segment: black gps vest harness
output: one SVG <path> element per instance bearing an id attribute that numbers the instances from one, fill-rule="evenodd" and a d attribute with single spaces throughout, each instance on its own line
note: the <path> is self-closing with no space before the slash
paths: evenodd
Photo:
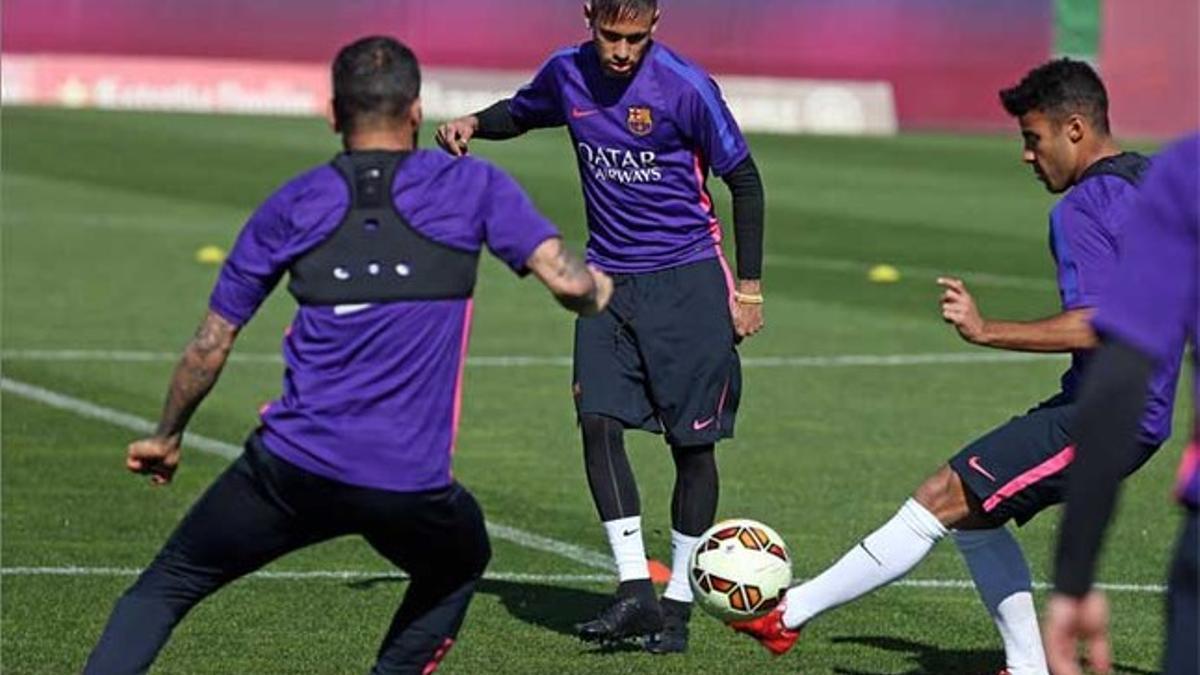
<path id="1" fill-rule="evenodd" d="M 1150 160 L 1146 156 L 1133 152 L 1125 152 L 1114 156 L 1104 158 L 1095 162 L 1081 175 L 1079 182 L 1102 175 L 1112 175 L 1123 179 L 1134 186 L 1139 185 L 1143 176 L 1150 166 Z"/>
<path id="2" fill-rule="evenodd" d="M 477 276 L 478 252 L 458 249 L 436 242 L 414 229 L 396 209 L 392 192 L 396 172 L 410 154 L 406 152 L 371 151 L 339 154 L 331 164 L 349 185 L 351 206 L 332 235 L 291 264 L 288 291 L 303 305 L 328 305 L 467 298 L 472 295 Z"/>

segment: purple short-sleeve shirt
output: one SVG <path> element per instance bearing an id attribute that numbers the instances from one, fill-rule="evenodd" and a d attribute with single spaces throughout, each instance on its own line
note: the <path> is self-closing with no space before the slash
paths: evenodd
<path id="1" fill-rule="evenodd" d="M 283 340 L 285 367 L 282 395 L 261 410 L 261 438 L 270 451 L 297 466 L 343 483 L 400 492 L 440 488 L 451 482 L 451 463 L 461 402 L 462 373 L 470 328 L 472 299 L 329 306 L 300 306 Z M 512 179 L 492 165 L 473 159 L 455 159 L 438 152 L 416 151 L 403 162 L 391 188 L 396 209 L 415 230 L 437 242 L 466 251 L 477 251 L 485 246 L 517 273 L 524 273 L 527 260 L 540 243 L 559 235 Z M 348 187 L 338 171 L 327 164 L 300 175 L 272 194 L 248 220 L 221 271 L 210 299 L 210 309 L 239 326 L 247 323 L 295 260 L 333 234 L 351 206 Z"/>

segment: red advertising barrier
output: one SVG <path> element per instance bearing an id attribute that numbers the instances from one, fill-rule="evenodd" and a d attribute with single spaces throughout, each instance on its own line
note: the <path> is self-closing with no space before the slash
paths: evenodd
<path id="1" fill-rule="evenodd" d="M 1195 0 L 1114 0 L 1104 4 L 1101 68 L 1109 90 L 1114 123 L 1117 134 L 1171 137 L 1200 128 L 1200 3 Z"/>
<path id="2" fill-rule="evenodd" d="M 661 0 L 664 14 L 659 37 L 716 73 L 792 79 L 884 82 L 891 85 L 901 125 L 910 128 L 1008 128 L 1009 122 L 998 105 L 995 92 L 1050 55 L 1053 36 L 1053 0 Z M 427 65 L 530 73 L 552 50 L 587 38 L 580 0 L 5 0 L 3 4 L 3 45 L 6 53 L 91 54 L 327 63 L 340 45 L 364 34 L 390 33 L 409 43 Z"/>
<path id="3" fill-rule="evenodd" d="M 5 102 L 117 109 L 177 110 L 203 112 L 315 115 L 322 113 L 329 97 L 328 68 L 314 64 L 271 63 L 254 61 L 180 59 L 152 59 L 141 57 L 108 57 L 59 55 L 47 56 L 10 55 L 3 62 L 2 97 Z"/>

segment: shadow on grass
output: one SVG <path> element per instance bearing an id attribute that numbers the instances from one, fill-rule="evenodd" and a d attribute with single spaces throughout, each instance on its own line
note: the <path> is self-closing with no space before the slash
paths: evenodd
<path id="1" fill-rule="evenodd" d="M 848 636 L 831 638 L 830 642 L 837 645 L 847 644 L 909 654 L 914 667 L 905 675 L 932 674 L 981 675 L 998 673 L 1005 663 L 1003 652 L 998 650 L 949 650 L 933 645 L 929 645 L 904 639 L 878 636 Z M 845 675 L 878 675 L 870 671 L 835 668 L 834 672 Z"/>
<path id="2" fill-rule="evenodd" d="M 570 587 L 523 582 L 484 580 L 479 585 L 479 593 L 496 596 L 512 616 L 525 623 L 538 626 L 563 635 L 574 636 L 576 623 L 590 619 L 602 610 L 611 599 L 611 594 L 602 593 Z"/>
<path id="3" fill-rule="evenodd" d="M 889 651 L 909 654 L 914 667 L 904 675 L 984 675 L 999 672 L 1005 662 L 1003 650 L 952 650 L 903 639 L 877 636 L 847 636 L 831 638 L 830 643 L 858 645 Z M 1114 663 L 1114 672 L 1135 675 L 1157 675 L 1157 671 L 1149 671 Z M 835 668 L 834 672 L 843 675 L 880 675 L 870 671 Z"/>
<path id="4" fill-rule="evenodd" d="M 492 580 L 485 579 L 479 583 L 477 594 L 496 596 L 509 614 L 518 620 L 572 638 L 576 636 L 575 625 L 594 617 L 611 601 L 612 595 L 577 588 L 536 583 Z M 642 652 L 641 642 L 631 640 L 608 645 L 593 645 L 580 642 L 581 652 L 596 654 Z M 380 576 L 346 583 L 347 587 L 358 590 L 370 589 L 382 584 L 404 584 L 407 580 L 394 576 Z"/>

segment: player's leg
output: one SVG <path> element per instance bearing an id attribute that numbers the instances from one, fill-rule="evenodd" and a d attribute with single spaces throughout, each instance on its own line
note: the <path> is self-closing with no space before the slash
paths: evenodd
<path id="1" fill-rule="evenodd" d="M 660 429 L 646 394 L 642 362 L 632 324 L 637 277 L 617 277 L 613 299 L 605 313 L 576 321 L 574 368 L 574 392 L 583 441 L 585 471 L 591 493 L 618 567 L 619 585 L 614 600 L 593 619 L 576 626 L 581 638 L 590 641 L 610 641 L 657 632 L 661 626 L 661 614 L 651 581 L 645 554 L 638 488 L 622 441 L 624 428 Z"/>
<path id="2" fill-rule="evenodd" d="M 973 511 L 995 522 L 1015 521 L 1022 525 L 1049 506 L 1062 501 L 1068 472 L 1074 453 L 1069 429 L 1074 407 L 1053 399 L 1035 410 L 1004 425 L 963 450 L 949 462 L 973 502 Z M 1014 675 L 1040 675 L 1048 672 L 1032 591 L 1032 576 L 1020 546 L 1007 529 L 982 526 L 978 523 L 958 524 L 954 539 L 970 571 L 981 600 L 992 617 L 1005 649 L 1007 668 Z"/>
<path id="3" fill-rule="evenodd" d="M 664 630 L 647 642 L 646 649 L 654 653 L 678 653 L 686 650 L 693 595 L 689 579 L 689 562 L 700 535 L 713 524 L 719 497 L 719 484 L 713 444 L 700 446 L 671 448 L 676 470 L 676 477 L 671 504 L 671 528 L 672 574 L 662 600 Z"/>
<path id="4" fill-rule="evenodd" d="M 617 595 L 621 597 L 639 596 L 653 599 L 653 593 L 642 534 L 640 499 L 635 477 L 623 443 L 624 425 L 619 421 L 605 415 L 586 413 L 580 415 L 580 425 L 583 437 L 585 469 L 589 486 L 597 511 L 602 522 L 618 569 L 619 585 Z"/>
<path id="5" fill-rule="evenodd" d="M 349 506 L 362 515 L 364 537 L 381 554 L 410 575 L 411 581 L 382 641 L 372 673 L 376 675 L 432 672 L 453 644 L 478 584 L 490 559 L 491 552 L 482 512 L 473 496 L 462 485 L 455 484 L 443 490 L 410 494 L 362 490 Z"/>
<path id="6" fill-rule="evenodd" d="M 997 531 L 1010 517 L 1022 522 L 1061 497 L 1062 472 L 1071 456 L 1066 428 L 1070 407 L 1040 409 L 1001 425 L 967 447 L 927 479 L 892 518 L 814 579 L 788 591 L 778 625 L 771 631 L 795 630 L 822 613 L 866 594 L 901 577 L 914 568 L 951 529 L 989 532 L 965 537 L 964 554 L 980 585 L 980 591 L 1004 637 L 1009 660 L 1021 673 L 1046 672 L 1036 618 L 1022 593 L 1029 593 L 1031 584 L 1022 553 L 1014 540 Z M 747 629 L 763 630 L 757 623 Z"/>
<path id="7" fill-rule="evenodd" d="M 956 545 L 967 565 L 980 598 L 991 616 L 1004 645 L 1007 671 L 1012 675 L 1044 675 L 1048 671 L 1032 591 L 1032 579 L 1028 563 L 1019 544 L 1006 526 L 985 529 L 955 530 L 953 537 Z"/>
<path id="8" fill-rule="evenodd" d="M 1200 655 L 1197 650 L 1198 620 L 1200 613 L 1197 584 L 1200 579 L 1200 566 L 1197 561 L 1200 544 L 1197 529 L 1197 511 L 1189 510 L 1178 539 L 1170 574 L 1167 612 L 1168 616 L 1167 641 L 1163 664 L 1164 675 L 1193 675 L 1200 672 Z"/>
<path id="9" fill-rule="evenodd" d="M 245 453 L 226 469 L 189 511 L 154 560 L 117 602 L 104 630 L 85 667 L 85 674 L 112 675 L 146 672 L 175 627 L 193 606 L 227 583 L 288 552 L 336 534 L 296 523 L 291 507 L 280 499 L 278 489 L 280 461 L 266 456 L 266 451 L 250 442 Z"/>
<path id="10" fill-rule="evenodd" d="M 676 479 L 672 499 L 672 576 L 663 597 L 664 631 L 646 644 L 648 650 L 659 654 L 686 650 L 692 599 L 688 561 L 698 537 L 713 524 L 719 498 L 715 443 L 733 435 L 740 394 L 740 368 L 729 305 L 729 283 L 719 261 L 714 259 L 666 270 L 647 277 L 638 316 L 638 341 L 645 359 L 652 402 L 664 426 L 676 468 Z"/>

